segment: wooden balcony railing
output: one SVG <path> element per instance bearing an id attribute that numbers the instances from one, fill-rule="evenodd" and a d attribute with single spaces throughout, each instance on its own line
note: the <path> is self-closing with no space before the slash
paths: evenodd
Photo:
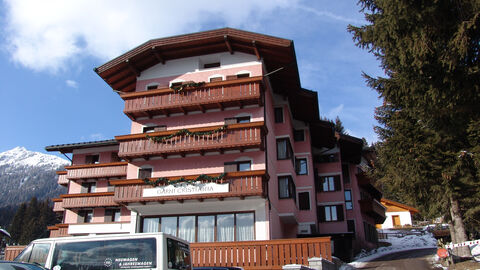
<path id="1" fill-rule="evenodd" d="M 308 265 L 308 258 L 319 257 L 332 261 L 330 237 L 320 237 L 318 238 L 284 239 L 280 240 L 254 241 L 224 242 L 191 243 L 190 247 L 191 251 L 193 267 L 222 267 L 235 266 L 242 267 L 246 270 L 255 269 L 282 269 L 282 266 L 288 264 L 295 264 Z"/>
<path id="2" fill-rule="evenodd" d="M 266 132 L 264 122 L 258 122 L 234 124 L 228 125 L 226 130 L 215 132 L 209 135 L 195 136 L 181 135 L 168 139 L 163 142 L 156 142 L 148 138 L 147 135 L 152 137 L 159 136 L 168 136 L 176 133 L 180 130 L 161 131 L 145 134 L 136 134 L 120 136 L 115 136 L 116 140 L 120 142 L 118 156 L 128 158 L 154 156 L 167 156 L 172 154 L 201 153 L 212 151 L 221 151 L 235 149 L 259 148 L 263 149 L 263 138 Z M 189 129 L 190 132 L 205 132 L 218 130 L 221 126 L 211 126 L 213 127 L 195 128 Z"/>
<path id="3" fill-rule="evenodd" d="M 68 231 L 68 224 L 55 224 L 57 225 L 47 227 L 48 230 L 50 230 L 50 238 L 59 237 L 65 237 L 69 236 Z"/>
<path id="4" fill-rule="evenodd" d="M 11 246 L 7 245 L 5 248 L 4 260 L 8 261 L 12 261 L 27 247 L 22 245 L 15 246 Z"/>
<path id="5" fill-rule="evenodd" d="M 52 200 L 54 204 L 53 209 L 54 212 L 61 212 L 65 210 L 63 207 L 63 199 L 61 198 L 55 198 L 53 199 Z"/>
<path id="6" fill-rule="evenodd" d="M 381 224 L 385 221 L 386 217 L 385 213 L 386 209 L 381 203 L 374 199 L 366 199 L 362 200 L 359 200 L 360 206 L 361 211 L 373 218 L 374 218 L 376 224 Z"/>
<path id="7" fill-rule="evenodd" d="M 236 197 L 257 196 L 266 196 L 267 189 L 266 184 L 268 176 L 264 170 L 259 170 L 255 171 L 251 171 L 233 172 L 227 173 L 222 183 L 229 183 L 228 192 L 218 193 L 197 194 L 169 196 L 145 197 L 143 193 L 143 189 L 149 189 L 153 188 L 152 185 L 147 185 L 142 179 L 120 180 L 110 180 L 110 184 L 115 185 L 115 194 L 114 201 L 119 204 L 126 204 L 135 202 L 162 201 L 177 200 L 198 199 L 217 198 Z M 187 179 L 196 179 L 198 175 L 184 177 Z M 151 177 L 150 181 L 154 181 L 155 179 Z M 214 177 L 219 175 L 209 175 Z M 173 176 L 171 180 L 175 180 Z"/>
<path id="8" fill-rule="evenodd" d="M 121 96 L 125 101 L 124 113 L 133 120 L 139 117 L 151 117 L 155 115 L 168 115 L 174 113 L 186 113 L 190 111 L 204 111 L 208 109 L 218 108 L 222 109 L 226 107 L 237 106 L 241 106 L 253 104 L 261 104 L 262 100 L 261 91 L 261 87 L 262 77 L 253 77 L 227 81 L 207 83 L 199 87 L 187 87 L 180 92 L 176 92 L 170 88 L 123 94 Z"/>
<path id="9" fill-rule="evenodd" d="M 62 206 L 65 209 L 77 208 L 92 207 L 99 207 L 118 206 L 118 204 L 114 202 L 114 192 L 101 192 L 97 193 L 91 193 L 69 194 L 64 194 L 59 196 L 63 199 Z"/>
<path id="10" fill-rule="evenodd" d="M 113 162 L 115 163 L 93 164 L 77 165 L 65 167 L 67 169 L 67 173 L 66 177 L 70 180 L 74 180 L 90 178 L 98 178 L 121 177 L 125 177 L 127 170 L 127 162 Z"/>
<path id="11" fill-rule="evenodd" d="M 65 186 L 68 185 L 68 181 L 69 181 L 67 177 L 67 171 L 57 171 L 56 173 L 58 176 L 58 184 L 61 185 Z"/>
<path id="12" fill-rule="evenodd" d="M 359 186 L 364 190 L 368 192 L 371 196 L 377 200 L 380 200 L 382 196 L 382 193 L 373 185 L 371 180 L 369 176 L 366 173 L 362 172 L 361 172 L 356 174 L 357 181 Z"/>

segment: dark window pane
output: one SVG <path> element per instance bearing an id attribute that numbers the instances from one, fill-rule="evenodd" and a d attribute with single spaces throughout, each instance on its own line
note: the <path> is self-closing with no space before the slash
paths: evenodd
<path id="1" fill-rule="evenodd" d="M 310 210 L 310 199 L 309 192 L 299 192 L 298 196 L 299 200 L 299 209 L 302 210 Z"/>
<path id="2" fill-rule="evenodd" d="M 343 163 L 342 166 L 342 172 L 343 182 L 346 183 L 350 183 L 349 168 L 349 164 Z"/>
<path id="3" fill-rule="evenodd" d="M 243 162 L 238 162 L 238 171 L 250 171 L 251 169 L 251 162 L 249 161 L 245 161 Z"/>
<path id="4" fill-rule="evenodd" d="M 279 107 L 275 108 L 274 107 L 275 123 L 283 123 L 283 108 Z"/>
<path id="5" fill-rule="evenodd" d="M 139 169 L 139 174 L 138 178 L 140 179 L 151 178 L 152 172 L 152 168 L 143 168 Z"/>
<path id="6" fill-rule="evenodd" d="M 210 63 L 204 64 L 204 68 L 209 68 L 220 67 L 220 62 L 213 62 L 215 63 Z"/>
<path id="7" fill-rule="evenodd" d="M 299 158 L 301 159 L 296 159 L 296 173 L 299 175 L 304 175 L 308 174 L 307 163 L 307 159 L 305 158 Z"/>
<path id="8" fill-rule="evenodd" d="M 294 141 L 303 141 L 305 140 L 304 135 L 304 130 L 302 129 L 300 130 L 294 130 Z"/>

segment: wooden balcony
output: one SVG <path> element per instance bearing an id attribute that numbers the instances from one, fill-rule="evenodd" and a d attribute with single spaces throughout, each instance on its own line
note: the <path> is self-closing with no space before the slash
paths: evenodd
<path id="1" fill-rule="evenodd" d="M 190 245 L 193 267 L 221 267 L 236 266 L 244 268 L 245 270 L 256 269 L 282 269 L 282 266 L 288 264 L 295 264 L 308 265 L 308 258 L 317 257 L 321 257 L 332 262 L 330 237 L 320 237 L 318 238 L 305 238 L 257 241 L 222 242 L 192 243 Z"/>
<path id="2" fill-rule="evenodd" d="M 234 124 L 228 125 L 226 130 L 216 132 L 210 135 L 193 136 L 183 135 L 179 135 L 161 142 L 156 142 L 148 138 L 147 136 L 153 137 L 158 136 L 168 136 L 178 132 L 181 130 L 174 130 L 166 131 L 118 136 L 115 137 L 120 143 L 118 155 L 127 159 L 139 157 L 147 158 L 151 156 L 161 156 L 165 158 L 169 155 L 180 155 L 184 156 L 189 153 L 199 153 L 224 151 L 237 149 L 241 151 L 251 148 L 258 148 L 263 149 L 263 138 L 266 133 L 266 129 L 263 122 L 257 122 Z M 223 126 L 212 126 L 210 127 L 197 128 L 187 129 L 191 132 L 205 132 L 217 130 Z"/>
<path id="3" fill-rule="evenodd" d="M 67 186 L 68 184 L 67 171 L 57 171 L 56 173 L 58 176 L 58 184 L 63 186 Z"/>
<path id="4" fill-rule="evenodd" d="M 125 177 L 127 173 L 127 162 L 113 162 L 115 163 L 93 164 L 77 165 L 65 167 L 67 169 L 67 173 L 66 177 L 70 180 L 75 180 L 91 178 L 100 178 L 121 177 Z"/>
<path id="5" fill-rule="evenodd" d="M 382 197 L 382 193 L 373 185 L 371 180 L 369 176 L 365 173 L 361 172 L 356 174 L 357 181 L 359 186 L 364 190 L 368 192 L 373 198 L 379 201 Z"/>
<path id="6" fill-rule="evenodd" d="M 63 199 L 61 198 L 55 198 L 53 199 L 52 200 L 54 204 L 53 209 L 54 212 L 62 212 L 66 210 L 63 207 Z"/>
<path id="7" fill-rule="evenodd" d="M 79 208 L 94 207 L 101 207 L 118 206 L 118 204 L 114 202 L 114 192 L 101 192 L 97 193 L 91 193 L 69 194 L 64 194 L 59 196 L 63 199 L 62 206 L 65 209 Z"/>
<path id="8" fill-rule="evenodd" d="M 125 101 L 124 113 L 130 118 L 134 120 L 140 117 L 152 117 L 156 115 L 164 115 L 168 116 L 173 113 L 187 113 L 191 111 L 200 111 L 204 112 L 209 109 L 224 109 L 225 107 L 242 106 L 262 103 L 262 97 L 261 93 L 262 89 L 262 77 L 252 77 L 228 81 L 207 83 L 200 87 L 188 87 L 179 92 L 177 92 L 169 88 L 122 94 L 120 95 Z"/>
<path id="9" fill-rule="evenodd" d="M 381 224 L 385 221 L 386 217 L 385 213 L 386 209 L 381 203 L 374 199 L 369 199 L 365 200 L 359 200 L 361 211 L 374 219 L 376 224 Z"/>
<path id="10" fill-rule="evenodd" d="M 200 194 L 183 195 L 167 196 L 145 197 L 143 191 L 145 189 L 153 189 L 152 185 L 145 184 L 144 180 L 139 179 L 119 180 L 110 180 L 110 184 L 115 185 L 115 192 L 114 201 L 119 204 L 125 204 L 137 202 L 143 203 L 150 202 L 161 202 L 175 200 L 181 201 L 191 199 L 197 199 L 199 200 L 211 198 L 217 198 L 221 200 L 228 197 L 238 197 L 243 198 L 247 196 L 266 196 L 267 188 L 267 182 L 268 176 L 264 170 L 258 170 L 256 171 L 230 172 L 226 174 L 225 178 L 218 183 L 229 183 L 228 192 Z M 196 179 L 199 175 L 192 175 L 190 176 L 185 176 L 184 179 Z M 151 178 L 150 181 L 153 181 L 157 179 Z M 209 175 L 214 177 L 219 175 Z M 171 180 L 176 180 L 173 176 Z"/>
<path id="11" fill-rule="evenodd" d="M 68 233 L 68 224 L 55 224 L 57 225 L 47 227 L 48 230 L 50 230 L 50 238 L 59 237 L 65 237 L 70 236 Z"/>

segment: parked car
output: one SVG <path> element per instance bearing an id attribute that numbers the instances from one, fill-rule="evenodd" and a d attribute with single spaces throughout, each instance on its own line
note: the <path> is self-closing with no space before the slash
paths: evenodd
<path id="1" fill-rule="evenodd" d="M 47 269 L 39 265 L 35 264 L 26 263 L 9 261 L 0 261 L 0 270 L 45 270 Z"/>

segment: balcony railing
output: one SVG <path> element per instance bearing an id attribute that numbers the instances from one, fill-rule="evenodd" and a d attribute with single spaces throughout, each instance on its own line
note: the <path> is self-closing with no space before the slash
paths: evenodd
<path id="1" fill-rule="evenodd" d="M 69 236 L 68 231 L 68 224 L 57 224 L 53 226 L 50 226 L 46 229 L 50 230 L 50 238 L 59 237 L 64 237 Z"/>
<path id="2" fill-rule="evenodd" d="M 332 262 L 330 237 L 320 237 L 318 238 L 284 239 L 278 240 L 254 241 L 224 242 L 192 243 L 190 246 L 192 258 L 192 263 L 194 267 L 219 267 L 236 266 L 244 268 L 245 270 L 256 269 L 282 269 L 283 265 L 290 264 L 309 265 L 308 258 L 317 257 L 321 257 Z"/>
<path id="3" fill-rule="evenodd" d="M 263 139 L 266 129 L 263 122 L 258 122 L 234 124 L 228 125 L 226 130 L 220 131 L 207 135 L 179 135 L 161 142 L 156 142 L 148 138 L 147 135 L 152 137 L 159 136 L 168 136 L 176 133 L 180 130 L 163 131 L 144 134 L 136 134 L 120 136 L 116 136 L 116 140 L 120 142 L 119 151 L 118 155 L 121 157 L 130 158 L 152 156 L 166 156 L 174 154 L 179 154 L 184 155 L 188 153 L 202 153 L 210 151 L 221 151 L 235 149 L 259 148 L 263 149 Z M 195 128 L 189 129 L 190 132 L 205 132 L 218 130 L 221 126 L 211 126 L 213 127 Z"/>
<path id="4" fill-rule="evenodd" d="M 114 192 L 100 192 L 98 193 L 91 193 L 69 194 L 64 194 L 59 196 L 63 199 L 62 207 L 65 209 L 77 208 L 94 207 L 101 207 L 118 206 L 118 204 L 114 202 Z"/>
<path id="5" fill-rule="evenodd" d="M 168 115 L 174 113 L 186 113 L 190 111 L 204 111 L 208 109 L 218 108 L 222 109 L 226 107 L 250 105 L 251 104 L 261 104 L 261 85 L 262 77 L 253 77 L 229 81 L 225 81 L 208 83 L 200 87 L 187 87 L 180 92 L 176 92 L 170 88 L 123 94 L 121 96 L 125 101 L 125 106 L 124 113 L 133 120 L 139 117 L 151 117 L 155 115 Z"/>
<path id="6" fill-rule="evenodd" d="M 58 176 L 58 184 L 61 185 L 65 186 L 68 185 L 68 181 L 69 181 L 67 177 L 67 171 L 57 171 L 56 173 Z"/>
<path id="7" fill-rule="evenodd" d="M 121 177 L 125 177 L 127 172 L 127 162 L 117 162 L 113 163 L 95 164 L 77 165 L 65 167 L 67 169 L 67 173 L 66 177 L 70 180 L 74 180 L 90 178 L 98 178 Z"/>
<path id="8" fill-rule="evenodd" d="M 54 204 L 53 209 L 54 212 L 62 212 L 66 209 L 63 208 L 63 199 L 59 198 L 55 198 L 53 199 L 52 200 Z"/>
<path id="9" fill-rule="evenodd" d="M 364 190 L 368 192 L 371 196 L 377 200 L 380 200 L 382 196 L 382 193 L 373 185 L 371 180 L 369 176 L 367 176 L 367 174 L 363 172 L 361 172 L 356 174 L 357 181 L 359 186 Z"/>
<path id="10" fill-rule="evenodd" d="M 386 217 L 385 213 L 386 209 L 381 203 L 374 199 L 365 199 L 363 200 L 359 200 L 361 211 L 373 218 L 374 218 L 376 224 L 381 224 L 385 221 Z"/>
<path id="11" fill-rule="evenodd" d="M 260 196 L 266 196 L 266 182 L 268 177 L 263 169 L 256 171 L 233 172 L 227 173 L 224 180 L 221 180 L 221 183 L 228 184 L 228 192 L 182 195 L 168 196 L 145 196 L 144 191 L 146 189 L 153 189 L 152 185 L 147 185 L 144 181 L 139 179 L 123 180 L 111 180 L 110 183 L 115 186 L 115 194 L 114 201 L 119 204 L 126 204 L 136 202 L 162 201 L 175 200 L 200 199 L 233 197 Z M 187 179 L 197 179 L 197 175 L 184 177 Z M 218 175 L 210 175 L 213 177 Z M 154 181 L 153 177 L 150 181 Z"/>

